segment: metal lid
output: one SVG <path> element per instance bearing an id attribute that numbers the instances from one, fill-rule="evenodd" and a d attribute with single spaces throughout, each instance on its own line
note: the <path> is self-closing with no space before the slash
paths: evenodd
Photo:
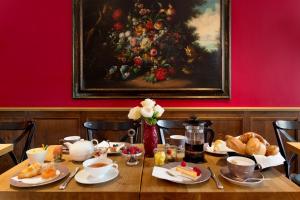
<path id="1" fill-rule="evenodd" d="M 189 120 L 186 121 L 182 124 L 185 126 L 203 126 L 207 127 L 212 125 L 211 121 L 208 120 L 204 121 L 196 118 L 198 117 L 194 115 L 192 116 L 191 116 Z"/>

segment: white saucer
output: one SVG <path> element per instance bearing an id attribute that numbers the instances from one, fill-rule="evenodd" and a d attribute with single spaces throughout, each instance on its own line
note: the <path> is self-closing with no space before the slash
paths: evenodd
<path id="1" fill-rule="evenodd" d="M 111 168 L 107 173 L 102 176 L 98 177 L 94 177 L 87 173 L 86 171 L 82 170 L 78 172 L 75 176 L 75 180 L 79 183 L 84 184 L 97 184 L 107 182 L 114 179 L 118 176 L 119 172 L 118 169 L 114 168 Z"/>
<path id="2" fill-rule="evenodd" d="M 220 170 L 220 174 L 223 178 L 232 183 L 237 185 L 249 187 L 253 187 L 258 185 L 262 183 L 264 179 L 264 177 L 260 172 L 256 171 L 254 172 L 253 177 L 250 178 L 249 181 L 245 180 L 247 181 L 238 180 L 232 175 L 231 174 L 228 168 L 229 167 L 222 167 Z"/>

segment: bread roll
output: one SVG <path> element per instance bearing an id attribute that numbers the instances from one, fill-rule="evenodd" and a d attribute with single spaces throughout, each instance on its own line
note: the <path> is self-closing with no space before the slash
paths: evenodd
<path id="1" fill-rule="evenodd" d="M 266 156 L 269 156 L 278 154 L 279 150 L 278 146 L 274 145 L 269 145 L 267 148 L 266 152 Z"/>
<path id="2" fill-rule="evenodd" d="M 247 142 L 248 142 L 250 138 L 254 137 L 254 133 L 252 132 L 247 132 L 245 133 L 241 135 L 240 135 L 239 139 L 244 143 L 247 144 Z"/>
<path id="3" fill-rule="evenodd" d="M 262 143 L 261 143 L 259 139 L 255 137 L 256 138 L 250 138 L 248 142 L 247 141 L 246 149 L 246 153 L 249 155 L 254 155 L 252 154 L 261 155 L 265 155 L 266 151 L 266 145 Z"/>
<path id="4" fill-rule="evenodd" d="M 246 144 L 242 143 L 238 138 L 233 137 L 229 137 L 226 141 L 226 143 L 227 147 L 239 153 L 244 154 L 245 154 Z"/>
<path id="5" fill-rule="evenodd" d="M 226 142 L 222 140 L 216 140 L 214 143 L 214 151 L 223 151 L 226 147 Z"/>

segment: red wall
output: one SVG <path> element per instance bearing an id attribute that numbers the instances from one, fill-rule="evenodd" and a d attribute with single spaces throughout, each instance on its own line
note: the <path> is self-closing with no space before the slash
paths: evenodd
<path id="1" fill-rule="evenodd" d="M 139 100 L 72 100 L 72 0 L 53 0 L 49 1 L 33 0 L 0 0 L 0 107 L 21 106 L 72 106 L 123 107 L 135 105 Z M 300 0 L 232 0 L 232 100 L 195 100 L 190 99 L 182 100 L 159 100 L 160 105 L 173 107 L 178 106 L 231 106 L 300 106 L 300 90 L 299 86 L 300 74 Z"/>

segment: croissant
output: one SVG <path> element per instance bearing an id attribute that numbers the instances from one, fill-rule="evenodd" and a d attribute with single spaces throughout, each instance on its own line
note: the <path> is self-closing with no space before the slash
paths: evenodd
<path id="1" fill-rule="evenodd" d="M 241 140 L 240 140 L 237 138 L 233 137 L 229 137 L 226 141 L 226 143 L 227 147 L 239 153 L 244 154 L 245 154 L 246 146 L 246 144 L 242 143 Z"/>
<path id="2" fill-rule="evenodd" d="M 252 154 L 261 155 L 265 155 L 266 151 L 266 145 L 262 144 L 259 139 L 254 137 L 255 138 L 250 138 L 246 145 L 246 153 L 249 155 L 254 155 Z"/>
<path id="3" fill-rule="evenodd" d="M 240 135 L 239 139 L 244 143 L 247 144 L 250 139 L 252 138 L 256 138 L 262 143 L 267 146 L 270 144 L 260 135 L 254 132 L 247 132 L 245 133 L 241 135 Z"/>
<path id="4" fill-rule="evenodd" d="M 26 168 L 21 171 L 18 175 L 18 178 L 21 179 L 26 178 L 30 178 L 41 174 L 41 164 L 37 163 L 34 163 L 32 164 Z"/>

